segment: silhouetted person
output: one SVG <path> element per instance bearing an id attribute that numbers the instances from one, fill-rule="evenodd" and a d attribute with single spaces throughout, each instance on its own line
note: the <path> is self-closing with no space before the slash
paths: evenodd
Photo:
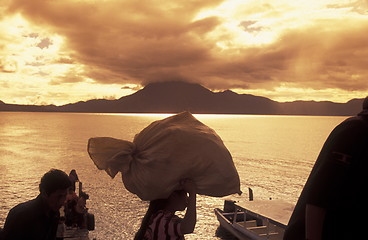
<path id="1" fill-rule="evenodd" d="M 81 192 L 81 195 L 75 199 L 66 203 L 65 213 L 66 219 L 66 223 L 65 221 L 66 226 L 71 227 L 77 227 L 81 229 L 86 229 L 87 227 L 87 218 L 88 210 L 86 207 L 86 200 L 90 199 L 89 198 L 89 196 L 86 192 Z"/>
<path id="2" fill-rule="evenodd" d="M 364 215 L 367 211 L 366 192 L 368 180 L 367 175 L 368 170 L 367 166 L 368 162 L 368 96 L 363 103 L 363 111 L 356 116 L 348 119 L 339 124 L 331 133 L 324 145 L 313 168 L 302 192 L 290 220 L 284 236 L 284 240 L 316 240 L 320 239 L 327 240 L 348 240 L 367 239 L 364 229 L 368 222 Z"/>
<path id="3" fill-rule="evenodd" d="M 43 176 L 39 185 L 40 194 L 34 199 L 18 205 L 10 210 L 6 219 L 3 230 L 1 234 L 1 240 L 54 240 L 56 237 L 56 232 L 59 220 L 59 210 L 63 205 L 65 201 L 67 193 L 67 189 L 72 185 L 67 174 L 60 170 L 52 169 Z"/>
<path id="4" fill-rule="evenodd" d="M 76 186 L 75 185 L 77 181 L 78 183 L 79 179 L 75 169 L 72 169 L 69 174 L 69 178 L 72 184 L 71 188 L 74 192 L 76 190 Z"/>
<path id="5" fill-rule="evenodd" d="M 190 179 L 181 181 L 182 190 L 175 191 L 166 199 L 160 199 L 151 201 L 147 212 L 142 221 L 141 227 L 135 236 L 134 240 L 149 240 L 158 239 L 156 240 L 184 239 L 184 234 L 192 233 L 194 230 L 196 222 L 196 186 Z M 181 219 L 175 215 L 175 211 L 182 211 L 188 208 L 183 219 Z M 188 192 L 189 196 L 186 196 Z"/>

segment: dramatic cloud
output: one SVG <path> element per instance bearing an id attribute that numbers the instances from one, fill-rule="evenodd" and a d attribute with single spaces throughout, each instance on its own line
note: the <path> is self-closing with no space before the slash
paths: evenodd
<path id="1" fill-rule="evenodd" d="M 280 0 L 269 2 L 250 0 L 201 0 L 164 2 L 156 0 L 133 1 L 31 0 L 5 1 L 7 6 L 0 9 L 6 16 L 0 29 L 0 51 L 5 57 L 1 61 L 1 70 L 5 75 L 0 75 L 0 81 L 22 81 L 9 74 L 27 74 L 29 81 L 41 82 L 50 88 L 82 85 L 91 86 L 83 98 L 102 96 L 91 92 L 98 86 L 108 89 L 117 88 L 110 95 L 118 95 L 150 82 L 180 80 L 200 83 L 212 89 L 235 89 L 239 92 L 246 92 L 285 100 L 299 98 L 301 89 L 309 89 L 315 100 L 319 92 L 328 99 L 343 101 L 355 96 L 363 97 L 368 90 L 368 72 L 367 68 L 368 42 L 368 1 L 294 1 Z M 289 88 L 291 92 L 281 91 L 276 95 L 275 90 Z M 331 99 L 339 94 L 339 98 Z"/>
<path id="2" fill-rule="evenodd" d="M 216 4 L 216 1 L 176 1 L 178 5 L 172 4 L 162 5 L 160 1 L 147 1 L 134 4 L 114 1 L 97 5 L 92 3 L 77 3 L 70 1 L 13 1 L 11 12 L 19 12 L 38 25 L 42 25 L 65 37 L 65 46 L 74 52 L 73 59 L 86 66 L 85 75 L 97 81 L 106 82 L 120 82 L 124 80 L 142 82 L 187 77 L 185 70 L 180 69 L 184 67 L 198 65 L 202 62 L 209 61 L 208 48 L 210 43 L 202 41 L 201 36 L 215 27 L 218 22 L 216 18 L 203 19 L 195 22 L 190 21 L 201 8 Z"/>

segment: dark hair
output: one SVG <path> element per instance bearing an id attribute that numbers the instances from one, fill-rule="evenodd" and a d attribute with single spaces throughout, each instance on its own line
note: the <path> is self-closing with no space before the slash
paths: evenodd
<path id="1" fill-rule="evenodd" d="M 139 229 L 134 238 L 134 240 L 142 240 L 149 225 L 152 215 L 159 211 L 159 210 L 163 210 L 167 204 L 168 200 L 169 199 L 158 199 L 156 200 L 150 201 L 149 207 L 142 221 L 140 229 Z"/>
<path id="2" fill-rule="evenodd" d="M 56 169 L 51 169 L 51 170 L 44 174 L 39 185 L 39 189 L 41 193 L 45 193 L 48 195 L 58 190 L 65 189 L 69 188 L 71 186 L 71 182 L 67 174 L 64 172 L 60 170 Z"/>
<path id="3" fill-rule="evenodd" d="M 74 177 L 78 180 L 78 176 L 76 170 L 74 169 L 72 169 L 69 174 L 69 176 L 73 176 Z"/>

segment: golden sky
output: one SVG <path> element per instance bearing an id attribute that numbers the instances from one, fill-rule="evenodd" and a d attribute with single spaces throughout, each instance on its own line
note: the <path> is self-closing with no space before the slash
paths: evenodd
<path id="1" fill-rule="evenodd" d="M 62 104 L 96 98 L 114 99 L 134 92 L 151 82 L 179 80 L 198 83 L 214 91 L 230 89 L 238 93 L 246 93 L 268 97 L 277 101 L 308 100 L 345 102 L 353 98 L 363 98 L 368 95 L 368 0 L 347 1 L 343 0 L 268 0 L 178 0 L 174 1 L 152 0 L 129 1 L 120 0 L 0 0 L 0 100 L 7 103 L 28 104 Z"/>

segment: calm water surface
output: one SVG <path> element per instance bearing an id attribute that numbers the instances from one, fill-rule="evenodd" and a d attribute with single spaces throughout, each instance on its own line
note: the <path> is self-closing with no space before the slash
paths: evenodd
<path id="1" fill-rule="evenodd" d="M 142 114 L 138 115 L 120 114 L 41 113 L 0 112 L 0 226 L 3 226 L 7 213 L 14 205 L 36 197 L 38 193 L 38 186 L 41 176 L 51 168 L 61 169 L 68 173 L 72 169 L 76 169 L 85 191 L 91 196 L 87 204 L 91 212 L 95 214 L 96 222 L 96 230 L 89 235 L 99 240 L 120 239 L 132 239 L 147 208 L 147 204 L 124 188 L 119 175 L 112 180 L 106 173 L 98 170 L 88 156 L 86 149 L 87 142 L 90 137 L 107 136 L 133 141 L 133 136 L 153 121 L 164 118 L 169 115 Z M 295 203 L 318 154 L 330 131 L 347 117 L 291 116 L 218 115 L 194 115 L 201 121 L 215 130 L 220 136 L 231 153 L 240 176 L 243 193 L 242 197 L 235 195 L 227 197 L 236 200 L 247 199 L 247 187 L 252 187 L 255 195 L 255 199 L 282 199 L 288 202 Z M 185 239 L 231 239 L 218 229 L 218 223 L 213 212 L 214 207 L 222 207 L 224 198 L 198 196 L 198 220 L 194 234 L 188 235 Z"/>

